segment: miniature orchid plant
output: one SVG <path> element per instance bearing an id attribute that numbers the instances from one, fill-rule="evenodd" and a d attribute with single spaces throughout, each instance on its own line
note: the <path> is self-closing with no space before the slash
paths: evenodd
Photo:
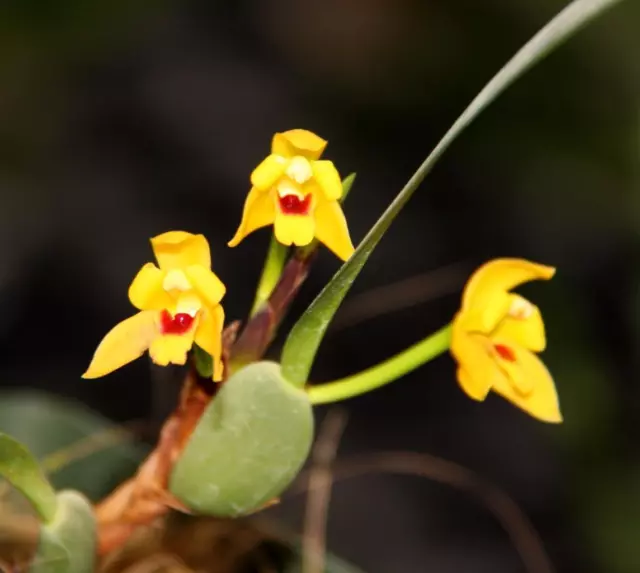
<path id="1" fill-rule="evenodd" d="M 259 228 L 273 226 L 272 238 L 252 309 L 243 326 L 238 320 L 226 324 L 222 301 L 227 288 L 212 270 L 211 247 L 204 236 L 174 229 L 150 240 L 156 263 L 145 263 L 130 284 L 127 296 L 138 312 L 120 322 L 100 341 L 83 378 L 101 378 L 147 353 L 157 366 L 185 365 L 185 377 L 179 402 L 164 424 L 157 445 L 140 466 L 138 472 L 95 507 L 77 492 L 54 492 L 31 454 L 11 437 L 0 434 L 0 472 L 33 503 L 42 525 L 37 554 L 30 571 L 91 573 L 97 560 L 125 542 L 136 529 L 173 510 L 222 517 L 247 516 L 275 502 L 303 467 L 314 437 L 313 406 L 351 398 L 391 383 L 449 350 L 457 364 L 457 383 L 471 399 L 482 401 L 493 391 L 538 420 L 554 424 L 562 421 L 555 382 L 539 356 L 547 344 L 541 310 L 513 290 L 527 281 L 551 279 L 556 269 L 522 259 L 502 258 L 485 263 L 470 277 L 462 294 L 460 306 L 451 323 L 384 362 L 336 381 L 317 383 L 308 380 L 319 346 L 335 313 L 378 242 L 443 153 L 483 109 L 540 59 L 618 0 L 575 0 L 522 48 L 477 95 L 355 249 L 341 204 L 354 182 L 354 175 L 342 179 L 333 161 L 324 157 L 328 142 L 309 130 L 295 129 L 275 134 L 267 157 L 250 173 L 250 187 L 236 234 L 228 244 L 233 248 Z M 344 263 L 290 330 L 278 361 L 263 359 L 278 327 L 308 273 L 315 249 L 326 247 Z M 215 256 L 223 256 L 220 246 L 214 246 Z"/>

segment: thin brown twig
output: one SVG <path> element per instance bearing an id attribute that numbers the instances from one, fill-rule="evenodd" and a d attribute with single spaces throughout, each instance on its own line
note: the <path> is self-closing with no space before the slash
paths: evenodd
<path id="1" fill-rule="evenodd" d="M 512 498 L 496 486 L 478 476 L 475 472 L 453 462 L 428 454 L 412 452 L 385 452 L 360 456 L 335 464 L 333 474 L 333 482 L 375 473 L 388 473 L 423 476 L 438 482 L 466 491 L 480 500 L 507 532 L 527 571 L 531 573 L 553 573 L 554 569 L 541 540 L 532 523 Z M 305 479 L 312 469 L 300 475 L 301 480 L 290 490 L 289 495 L 304 493 L 310 487 Z"/>
<path id="2" fill-rule="evenodd" d="M 326 527 L 331 494 L 332 476 L 332 467 L 340 440 L 347 422 L 346 410 L 339 408 L 332 408 L 327 414 L 320 429 L 313 451 L 312 458 L 313 464 L 308 474 L 308 491 L 302 543 L 302 569 L 303 573 L 322 573 L 325 568 L 326 536 Z"/>
<path id="3" fill-rule="evenodd" d="M 468 273 L 468 264 L 459 262 L 431 271 L 419 274 L 382 286 L 371 289 L 347 299 L 329 327 L 333 331 L 351 327 L 363 321 L 396 311 L 406 309 L 437 297 L 457 291 L 461 286 L 464 278 Z"/>

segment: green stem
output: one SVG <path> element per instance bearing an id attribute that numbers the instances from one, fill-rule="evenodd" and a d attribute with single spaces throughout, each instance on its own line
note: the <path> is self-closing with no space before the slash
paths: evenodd
<path id="1" fill-rule="evenodd" d="M 250 316 L 254 316 L 260 308 L 269 298 L 281 276 L 288 252 L 288 248 L 277 241 L 274 234 L 272 234 L 268 252 L 256 293 Z"/>
<path id="2" fill-rule="evenodd" d="M 213 357 L 195 343 L 192 348 L 193 363 L 199 375 L 204 378 L 211 378 L 213 375 Z"/>
<path id="3" fill-rule="evenodd" d="M 335 402 L 363 394 L 387 384 L 401 377 L 443 353 L 449 348 L 451 336 L 451 324 L 448 324 L 425 339 L 381 363 L 361 372 L 333 382 L 307 387 L 307 394 L 312 404 L 323 404 Z"/>

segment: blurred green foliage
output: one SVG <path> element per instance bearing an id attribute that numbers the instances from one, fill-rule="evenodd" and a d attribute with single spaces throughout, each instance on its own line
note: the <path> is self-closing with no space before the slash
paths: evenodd
<path id="1" fill-rule="evenodd" d="M 12 436 L 27 446 L 36 457 L 45 463 L 45 470 L 54 461 L 56 471 L 51 474 L 50 478 L 56 489 L 78 489 L 94 501 L 99 500 L 135 471 L 147 448 L 138 443 L 131 434 L 116 428 L 113 423 L 77 403 L 43 393 L 26 390 L 22 391 L 5 391 L 0 393 L 0 430 Z M 83 440 L 87 444 L 75 456 L 74 451 Z"/>

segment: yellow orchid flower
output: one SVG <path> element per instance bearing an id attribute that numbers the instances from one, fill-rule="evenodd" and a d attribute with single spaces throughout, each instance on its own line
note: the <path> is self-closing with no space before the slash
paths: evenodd
<path id="1" fill-rule="evenodd" d="M 539 309 L 523 297 L 509 291 L 525 282 L 538 279 L 548 280 L 555 274 L 554 268 L 519 259 L 496 259 L 480 267 L 469 280 L 463 294 L 462 307 L 454 319 L 452 328 L 451 351 L 458 363 L 457 377 L 462 388 L 472 398 L 482 401 L 492 389 L 534 417 L 547 422 L 557 423 L 562 421 L 555 385 L 550 374 L 536 353 L 543 351 L 546 345 L 544 324 Z"/>
<path id="2" fill-rule="evenodd" d="M 241 223 L 233 239 L 228 243 L 230 247 L 235 247 L 249 234 L 259 228 L 273 224 L 276 239 L 283 245 L 307 246 L 315 237 L 343 260 L 347 260 L 354 250 L 344 215 L 339 202 L 343 191 L 341 179 L 332 161 L 319 159 L 328 143 L 311 132 L 299 128 L 282 133 L 276 133 L 273 138 L 271 154 L 250 174 L 252 187 L 245 202 Z"/>
<path id="3" fill-rule="evenodd" d="M 211 260 L 208 242 L 203 235 L 196 235 L 182 231 L 170 231 L 150 240 L 158 265 L 151 263 L 145 264 L 134 279 L 129 288 L 129 300 L 140 312 L 116 325 L 101 341 L 83 378 L 96 378 L 104 376 L 136 359 L 148 349 L 153 362 L 164 367 L 169 364 L 183 365 L 194 342 L 213 357 L 214 367 L 213 380 L 221 381 L 223 370 L 221 359 L 222 347 L 221 336 L 224 320 L 224 312 L 220 302 L 226 291 L 225 286 L 211 270 Z"/>

